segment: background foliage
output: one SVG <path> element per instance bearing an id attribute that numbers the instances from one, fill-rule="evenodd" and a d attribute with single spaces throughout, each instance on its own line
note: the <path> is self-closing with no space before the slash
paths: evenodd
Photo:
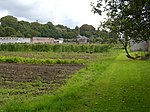
<path id="1" fill-rule="evenodd" d="M 50 21 L 45 24 L 42 24 L 38 22 L 39 21 L 28 23 L 30 22 L 24 21 L 18 21 L 17 18 L 9 15 L 8 16 L 2 17 L 0 20 L 0 37 L 36 37 L 50 37 L 55 38 L 72 39 L 76 39 L 78 34 L 80 34 L 83 36 L 85 36 L 90 39 L 94 42 L 97 41 L 106 42 L 106 40 L 110 39 L 109 33 L 107 31 L 101 30 L 100 32 L 99 28 L 97 31 L 92 25 L 84 24 L 80 27 L 76 26 L 76 27 L 72 29 L 67 27 L 68 26 L 59 25 L 61 24 L 55 25 L 51 22 Z"/>

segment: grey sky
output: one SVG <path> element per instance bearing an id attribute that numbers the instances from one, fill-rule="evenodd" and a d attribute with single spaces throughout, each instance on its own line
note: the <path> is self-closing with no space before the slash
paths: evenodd
<path id="1" fill-rule="evenodd" d="M 94 15 L 91 11 L 92 7 L 90 5 L 91 1 L 94 2 L 98 1 L 96 0 L 0 0 L 0 18 L 7 15 L 12 15 L 16 17 L 20 20 L 26 20 L 32 22 L 37 20 L 41 23 L 45 23 L 49 21 L 53 22 L 53 24 L 60 24 L 65 25 L 69 27 L 74 28 L 77 24 L 77 26 L 81 26 L 83 24 L 90 24 L 96 27 L 98 26 L 100 22 L 103 18 L 98 15 Z"/>

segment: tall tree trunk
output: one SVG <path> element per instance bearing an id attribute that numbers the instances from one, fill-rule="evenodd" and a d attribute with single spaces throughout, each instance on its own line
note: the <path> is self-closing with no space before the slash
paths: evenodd
<path id="1" fill-rule="evenodd" d="M 128 42 L 126 40 L 125 42 L 121 41 L 122 45 L 123 44 L 125 51 L 127 55 L 126 56 L 131 59 L 136 59 L 130 55 L 127 48 L 128 44 Z"/>
<path id="2" fill-rule="evenodd" d="M 125 49 L 127 55 L 126 56 L 131 59 L 136 59 L 130 55 L 127 49 L 127 46 L 124 46 L 124 50 Z"/>

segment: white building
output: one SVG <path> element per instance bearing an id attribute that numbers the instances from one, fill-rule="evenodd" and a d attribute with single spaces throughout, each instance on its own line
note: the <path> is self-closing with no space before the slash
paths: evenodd
<path id="1" fill-rule="evenodd" d="M 56 39 L 55 38 L 54 43 L 58 43 L 61 44 L 65 41 L 64 40 L 63 38 L 58 38 L 60 39 Z"/>
<path id="2" fill-rule="evenodd" d="M 10 43 L 31 43 L 31 39 L 29 38 L 15 37 L 0 37 L 0 44 L 2 44 L 7 43 L 5 44 Z"/>
<path id="3" fill-rule="evenodd" d="M 83 44 L 87 44 L 89 40 L 90 39 L 85 36 L 78 35 L 77 38 L 78 43 Z"/>

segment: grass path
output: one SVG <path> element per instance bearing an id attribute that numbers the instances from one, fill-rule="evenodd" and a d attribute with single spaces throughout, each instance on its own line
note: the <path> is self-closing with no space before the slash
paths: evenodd
<path id="1" fill-rule="evenodd" d="M 6 105 L 4 110 L 10 112 L 14 111 L 19 112 L 150 112 L 150 61 L 138 61 L 130 60 L 125 57 L 123 53 L 122 53 L 115 58 L 111 58 L 101 59 L 98 61 L 93 63 L 86 68 L 78 72 L 74 77 L 70 79 L 67 85 L 63 87 L 54 95 L 46 95 L 39 98 L 33 101 L 24 101 L 26 102 L 17 101 Z"/>
<path id="2" fill-rule="evenodd" d="M 150 110 L 150 82 L 149 84 L 150 76 L 150 62 L 143 61 L 139 61 L 129 60 L 125 58 L 123 54 L 117 57 L 113 63 L 111 63 L 107 69 L 103 72 L 103 76 L 99 79 L 97 81 L 97 85 L 101 86 L 96 88 L 99 88 L 100 97 L 96 97 L 98 98 L 97 102 L 97 106 L 95 108 L 91 109 L 91 111 L 100 112 L 143 112 L 149 112 Z"/>

